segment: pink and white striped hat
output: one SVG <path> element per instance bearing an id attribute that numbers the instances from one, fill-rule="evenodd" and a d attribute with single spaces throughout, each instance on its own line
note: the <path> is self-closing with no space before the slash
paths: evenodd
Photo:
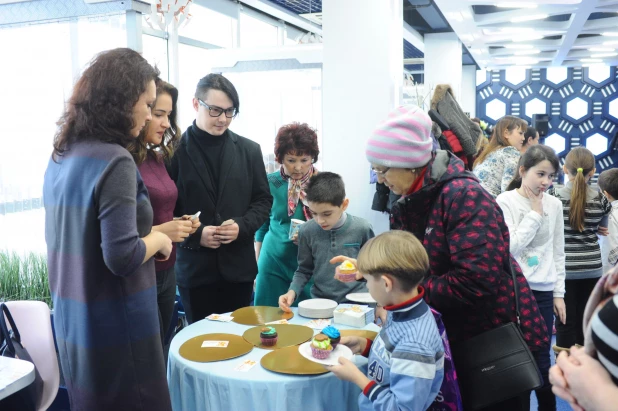
<path id="1" fill-rule="evenodd" d="M 367 142 L 366 151 L 366 157 L 370 163 L 387 167 L 400 168 L 419 168 L 424 166 L 431 160 L 432 144 L 431 132 L 432 122 L 427 113 L 415 106 L 401 106 L 391 112 L 386 120 L 379 125 Z"/>

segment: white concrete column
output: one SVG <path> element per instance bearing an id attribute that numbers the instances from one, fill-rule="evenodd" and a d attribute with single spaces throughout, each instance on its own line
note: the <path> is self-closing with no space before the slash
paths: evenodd
<path id="1" fill-rule="evenodd" d="M 365 144 L 372 131 L 400 101 L 403 72 L 403 20 L 401 0 L 323 0 L 323 139 L 320 156 L 323 162 L 323 170 L 335 172 L 343 176 L 350 201 L 349 212 L 354 215 L 365 218 L 371 221 L 377 234 L 388 229 L 387 215 L 370 210 L 376 186 L 369 184 L 370 166 L 365 157 Z"/>
<path id="2" fill-rule="evenodd" d="M 433 96 L 433 90 L 437 84 L 450 84 L 455 94 L 457 100 L 461 105 L 462 64 L 462 45 L 455 32 L 448 33 L 426 34 L 424 37 L 425 48 L 424 57 L 424 85 L 431 86 Z"/>
<path id="3" fill-rule="evenodd" d="M 462 67 L 461 91 L 458 100 L 464 112 L 469 112 L 471 117 L 476 117 L 476 65 L 466 65 Z"/>

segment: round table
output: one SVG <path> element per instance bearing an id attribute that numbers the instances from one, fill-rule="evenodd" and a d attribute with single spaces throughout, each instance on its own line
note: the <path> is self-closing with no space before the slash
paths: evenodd
<path id="1" fill-rule="evenodd" d="M 327 410 L 357 410 L 360 389 L 353 384 L 340 380 L 330 373 L 313 376 L 299 376 L 275 373 L 261 367 L 260 360 L 271 351 L 255 347 L 251 352 L 240 357 L 224 361 L 205 363 L 200 363 L 187 360 L 179 355 L 179 347 L 186 341 L 199 335 L 211 333 L 228 333 L 242 335 L 247 329 L 253 327 L 230 322 L 224 322 L 201 320 L 180 331 L 171 342 L 169 353 L 167 378 L 174 411 L 215 411 L 238 410 L 266 411 Z M 235 369 L 246 360 L 253 360 L 258 363 L 246 373 Z M 293 308 L 294 316 L 288 323 L 302 325 L 311 320 L 298 316 L 296 308 Z M 354 362 L 360 367 L 366 366 L 367 360 L 360 356 L 354 356 Z M 362 329 L 379 331 L 379 327 L 374 324 L 370 324 Z M 350 327 L 338 324 L 332 324 L 340 329 L 350 329 Z"/>

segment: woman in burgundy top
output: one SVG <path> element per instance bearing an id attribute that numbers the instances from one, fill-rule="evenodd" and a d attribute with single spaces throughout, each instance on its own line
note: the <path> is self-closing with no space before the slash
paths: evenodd
<path id="1" fill-rule="evenodd" d="M 157 87 L 157 99 L 152 109 L 152 120 L 144 127 L 137 140 L 128 147 L 138 166 L 138 169 L 147 188 L 153 210 L 153 231 L 158 231 L 164 233 L 174 242 L 181 242 L 199 227 L 199 219 L 191 220 L 191 216 L 186 215 L 174 220 L 173 213 L 178 195 L 176 186 L 169 176 L 165 165 L 172 157 L 174 148 L 182 135 L 176 122 L 178 91 L 175 87 L 168 83 L 158 79 L 156 83 Z M 176 258 L 176 245 L 174 244 L 170 257 L 165 261 L 156 261 L 155 265 L 157 281 L 157 297 L 161 337 L 162 343 L 171 322 L 176 294 L 176 282 L 174 270 L 174 265 Z"/>

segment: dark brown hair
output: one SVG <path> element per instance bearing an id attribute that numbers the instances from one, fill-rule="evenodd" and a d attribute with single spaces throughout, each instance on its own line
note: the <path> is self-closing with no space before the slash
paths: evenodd
<path id="1" fill-rule="evenodd" d="M 518 165 L 514 178 L 509 184 L 506 191 L 510 191 L 514 189 L 521 188 L 522 182 L 522 177 L 520 173 L 520 168 L 523 167 L 525 171 L 526 171 L 545 160 L 550 162 L 556 173 L 560 170 L 560 163 L 558 157 L 553 149 L 547 146 L 538 144 L 531 147 L 521 156 Z"/>
<path id="2" fill-rule="evenodd" d="M 603 171 L 599 176 L 598 181 L 598 185 L 600 189 L 607 192 L 614 200 L 618 200 L 618 168 L 613 168 Z"/>
<path id="3" fill-rule="evenodd" d="M 126 48 L 119 48 L 99 53 L 91 62 L 73 88 L 73 92 L 64 112 L 57 124 L 59 128 L 54 138 L 54 146 L 53 157 L 55 161 L 67 151 L 73 143 L 88 139 L 94 139 L 105 142 L 119 144 L 125 148 L 132 138 L 131 131 L 135 126 L 133 116 L 133 109 L 140 97 L 146 90 L 148 83 L 156 79 L 159 73 L 158 69 L 154 68 L 136 51 Z"/>
<path id="4" fill-rule="evenodd" d="M 300 156 L 307 155 L 312 157 L 313 164 L 318 160 L 319 150 L 316 131 L 307 124 L 303 123 L 294 122 L 280 128 L 276 136 L 274 152 L 276 161 L 281 164 L 285 155 L 290 154 Z"/>
<path id="5" fill-rule="evenodd" d="M 536 139 L 537 134 L 537 130 L 533 127 L 527 127 L 527 128 L 524 134 L 524 140 L 523 147 L 524 147 L 529 144 L 531 139 L 533 140 Z"/>
<path id="6" fill-rule="evenodd" d="M 218 90 L 226 94 L 232 102 L 237 114 L 240 112 L 240 106 L 238 93 L 231 81 L 222 75 L 217 73 L 211 73 L 200 79 L 196 88 L 194 97 L 198 99 L 204 100 L 208 91 L 212 89 L 214 90 Z"/>
<path id="7" fill-rule="evenodd" d="M 585 211 L 587 199 L 587 188 L 586 177 L 595 167 L 595 158 L 592 152 L 584 147 L 576 147 L 570 151 L 565 160 L 565 166 L 570 176 L 574 177 L 571 194 L 569 216 L 569 223 L 572 228 L 580 232 L 584 231 Z"/>
<path id="8" fill-rule="evenodd" d="M 510 146 L 509 142 L 504 137 L 507 131 L 511 132 L 518 128 L 525 132 L 527 128 L 527 123 L 522 119 L 512 116 L 503 116 L 498 122 L 494 128 L 491 138 L 489 142 L 474 162 L 474 167 L 483 163 L 489 154 L 501 148 Z"/>
<path id="9" fill-rule="evenodd" d="M 177 112 L 178 90 L 172 85 L 160 79 L 156 79 L 157 93 L 157 100 L 161 95 L 166 94 L 170 96 L 172 100 L 172 110 L 169 119 L 170 126 L 164 133 L 161 143 L 155 146 L 148 144 L 145 140 L 148 134 L 150 124 L 147 124 L 142 130 L 138 138 L 133 140 L 128 144 L 127 149 L 132 155 L 137 165 L 142 164 L 146 159 L 147 155 L 151 155 L 156 156 L 160 154 L 163 161 L 168 162 L 171 158 L 178 142 L 181 137 L 180 129 L 177 123 Z"/>

